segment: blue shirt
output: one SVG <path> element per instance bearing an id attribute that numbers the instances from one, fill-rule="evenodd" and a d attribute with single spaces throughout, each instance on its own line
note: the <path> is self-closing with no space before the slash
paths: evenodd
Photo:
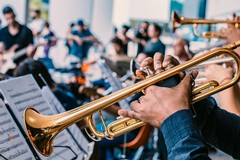
<path id="1" fill-rule="evenodd" d="M 175 113 L 166 119 L 163 123 L 161 127 L 161 130 L 163 134 L 168 153 L 168 159 L 174 160 L 177 159 L 182 160 L 203 159 L 210 159 L 208 156 L 208 150 L 206 146 L 205 147 L 204 139 L 201 135 L 201 134 L 193 118 L 192 114 L 190 110 L 182 110 Z"/>
<path id="2" fill-rule="evenodd" d="M 191 110 L 182 110 L 177 112 L 173 114 L 165 120 L 161 126 L 161 130 L 163 134 L 165 141 L 168 154 L 168 159 L 182 159 L 186 160 L 191 159 L 199 159 L 203 160 L 205 159 L 209 160 L 207 146 L 206 148 L 205 141 L 212 145 L 237 159 L 240 159 L 240 117 L 234 114 L 228 112 L 219 108 L 216 104 L 215 100 L 211 98 L 207 98 L 193 105 L 196 113 L 196 117 L 194 119 Z"/>
<path id="3" fill-rule="evenodd" d="M 147 54 L 148 57 L 153 57 L 156 52 L 159 52 L 163 54 L 164 56 L 165 54 L 165 46 L 161 41 L 161 40 L 156 41 L 158 42 L 153 42 L 150 40 L 148 40 L 144 48 L 143 53 Z"/>
<path id="4" fill-rule="evenodd" d="M 88 50 L 88 42 L 85 42 L 81 45 L 80 45 L 75 41 L 73 41 L 73 44 L 71 48 L 70 47 L 70 52 L 69 52 L 70 54 L 75 56 L 81 58 L 85 57 L 87 53 L 86 53 Z M 70 33 L 77 36 L 80 38 L 83 38 L 89 36 L 91 36 L 92 35 L 90 31 L 89 30 L 85 30 L 81 32 L 77 31 L 78 30 L 74 30 Z"/>

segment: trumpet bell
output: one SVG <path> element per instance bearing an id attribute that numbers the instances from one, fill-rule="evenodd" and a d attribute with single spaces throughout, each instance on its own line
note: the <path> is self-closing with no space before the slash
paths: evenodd
<path id="1" fill-rule="evenodd" d="M 174 33 L 176 29 L 180 26 L 181 26 L 181 18 L 175 11 L 173 12 L 172 13 L 171 17 L 172 21 L 172 25 L 173 31 Z"/>
<path id="2" fill-rule="evenodd" d="M 194 30 L 194 34 L 199 37 L 208 38 L 226 38 L 223 31 L 208 32 L 198 33 L 197 29 L 198 25 L 201 25 L 206 24 L 204 25 L 218 24 L 222 23 L 223 24 L 231 24 L 235 26 L 235 28 L 240 28 L 240 21 L 226 20 L 212 20 L 200 19 L 186 18 L 182 16 L 179 16 L 176 12 L 172 12 L 171 18 L 173 31 L 174 33 L 176 29 L 182 25 L 193 25 Z"/>
<path id="3" fill-rule="evenodd" d="M 52 154 L 53 150 L 53 140 L 56 135 L 56 127 L 55 129 L 51 129 L 53 128 L 43 126 L 44 122 L 49 122 L 47 123 L 51 122 L 46 120 L 50 118 L 47 116 L 40 115 L 38 111 L 33 108 L 27 108 L 24 113 L 25 127 L 30 140 L 36 149 L 42 154 L 47 157 L 48 157 Z M 51 132 L 54 130 L 55 130 L 55 132 Z"/>

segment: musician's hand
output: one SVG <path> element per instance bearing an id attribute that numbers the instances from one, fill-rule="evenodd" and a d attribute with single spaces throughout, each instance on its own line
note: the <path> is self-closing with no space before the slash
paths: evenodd
<path id="1" fill-rule="evenodd" d="M 142 69 L 143 68 L 147 66 L 149 66 L 149 68 L 153 74 L 158 70 L 160 69 L 163 70 L 167 69 L 167 67 L 171 64 L 173 66 L 179 65 L 179 62 L 172 56 L 168 55 L 164 57 L 161 53 L 157 52 L 159 53 L 155 53 L 154 58 L 148 57 L 143 60 L 141 64 Z M 136 73 L 137 77 L 142 78 L 140 79 L 144 79 L 147 74 L 143 71 L 141 70 L 137 70 Z M 182 73 L 181 76 L 182 78 L 184 75 L 184 73 Z"/>
<path id="2" fill-rule="evenodd" d="M 232 43 L 237 41 L 240 40 L 240 33 L 239 29 L 238 29 L 233 25 L 229 24 L 227 29 L 226 29 L 224 33 L 226 35 L 224 35 L 229 43 Z"/>
<path id="3" fill-rule="evenodd" d="M 225 68 L 220 65 L 214 64 L 209 65 L 205 66 L 205 70 L 204 72 L 200 72 L 200 74 L 198 74 L 206 78 L 208 82 L 210 80 L 215 80 L 220 84 L 227 82 L 231 80 L 233 76 L 233 68 L 231 67 Z"/>
<path id="4" fill-rule="evenodd" d="M 35 48 L 31 43 L 27 48 L 27 56 L 29 57 L 33 57 L 33 54 L 35 50 Z"/>
<path id="5" fill-rule="evenodd" d="M 14 53 L 19 46 L 18 44 L 15 44 L 6 52 L 10 53 Z"/>
<path id="6" fill-rule="evenodd" d="M 182 80 L 180 84 L 175 87 L 171 88 L 152 86 L 148 87 L 145 91 L 146 94 L 144 96 L 140 97 L 138 101 L 135 101 L 131 103 L 131 105 L 132 111 L 121 109 L 118 111 L 119 115 L 132 118 L 138 119 L 144 122 L 149 123 L 155 127 L 160 127 L 164 120 L 168 118 L 171 115 L 178 111 L 186 109 L 189 109 L 190 101 L 191 100 L 190 96 L 192 92 L 192 84 L 194 80 L 197 75 L 197 71 L 193 71 L 192 73 L 186 75 L 184 79 Z"/>

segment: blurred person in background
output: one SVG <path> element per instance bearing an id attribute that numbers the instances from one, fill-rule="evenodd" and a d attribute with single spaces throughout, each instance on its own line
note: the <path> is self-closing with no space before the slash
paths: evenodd
<path id="1" fill-rule="evenodd" d="M 174 51 L 174 55 L 178 58 L 179 63 L 182 63 L 187 61 L 191 59 L 192 59 L 192 57 L 193 53 L 190 50 L 190 44 L 188 40 L 184 39 L 180 39 L 182 38 L 178 39 L 177 38 L 176 42 L 173 47 Z"/>
<path id="2" fill-rule="evenodd" d="M 153 57 L 154 54 L 158 52 L 162 54 L 163 55 L 165 55 L 165 46 L 160 39 L 161 33 L 162 33 L 162 29 L 158 24 L 152 23 L 148 28 L 148 35 L 150 39 L 149 39 L 144 47 L 143 53 L 139 53 L 136 60 L 139 64 L 140 63 L 147 57 Z"/>
<path id="3" fill-rule="evenodd" d="M 2 27 L 2 20 L 0 18 L 0 30 Z"/>
<path id="4" fill-rule="evenodd" d="M 238 115 L 240 115 L 240 100 L 239 96 L 240 92 L 240 89 L 238 84 L 235 84 L 235 85 L 218 93 L 219 99 L 219 101 L 221 108 L 226 110 L 229 112 L 234 113 Z M 227 83 L 231 81 L 234 75 L 234 71 L 233 67 L 229 66 L 226 68 L 223 67 L 223 66 L 215 64 L 213 64 L 205 66 L 205 71 L 201 73 L 200 71 L 200 74 L 206 78 L 206 81 L 212 80 L 216 80 L 219 84 L 220 85 Z"/>
<path id="5" fill-rule="evenodd" d="M 118 29 L 115 25 L 113 28 L 113 38 L 117 37 L 118 35 Z"/>
<path id="6" fill-rule="evenodd" d="M 205 66 L 205 70 L 202 74 L 200 71 L 200 75 L 204 76 L 207 80 L 212 80 L 212 79 L 216 80 L 219 84 L 220 85 L 228 82 L 232 80 L 233 77 L 235 72 L 236 72 L 233 64 L 229 65 L 228 66 L 224 68 L 225 67 L 216 64 L 213 64 Z M 240 115 L 240 100 L 239 96 L 240 92 L 239 84 L 235 84 L 234 86 L 222 91 L 218 93 L 221 108 L 222 108 L 230 112 L 235 114 Z M 233 25 L 229 24 L 227 29 L 226 29 L 224 33 L 226 37 L 229 44 L 237 41 L 240 40 L 240 31 Z M 239 54 L 240 54 L 240 50 L 238 46 L 238 48 L 234 50 Z M 234 19 L 238 19 L 240 17 L 236 16 L 235 15 Z"/>
<path id="7" fill-rule="evenodd" d="M 28 27 L 29 25 L 29 27 L 32 31 L 34 36 L 39 36 L 41 33 L 43 29 L 45 24 L 45 20 L 42 18 L 41 17 L 41 13 L 40 9 L 38 9 L 31 11 L 31 13 L 32 20 L 29 24 Z"/>
<path id="8" fill-rule="evenodd" d="M 154 23 L 150 25 L 148 29 L 148 35 L 150 39 L 150 41 L 149 39 L 144 47 L 144 51 L 143 52 L 148 55 L 148 56 L 153 57 L 153 55 L 157 52 L 159 52 L 163 54 L 164 56 L 165 54 L 165 46 L 160 39 L 160 37 L 162 33 L 162 29 L 158 24 Z"/>
<path id="9" fill-rule="evenodd" d="M 145 46 L 147 41 L 150 39 L 147 32 L 148 32 L 149 22 L 147 21 L 143 21 L 140 26 L 140 27 L 137 32 L 136 35 L 135 41 L 138 42 L 138 49 L 137 53 L 139 53 L 143 52 L 144 46 Z"/>
<path id="10" fill-rule="evenodd" d="M 121 29 L 121 32 L 118 36 L 119 40 L 120 38 L 123 44 L 123 53 L 126 54 L 127 54 L 128 50 L 128 43 L 130 40 L 130 39 L 127 35 L 127 33 L 130 28 L 129 26 L 125 25 L 123 25 Z"/>
<path id="11" fill-rule="evenodd" d="M 71 23 L 70 23 L 67 29 L 66 33 L 66 37 L 68 37 L 70 35 L 74 28 L 75 24 L 73 22 Z M 73 41 L 69 39 L 67 39 L 65 45 L 67 46 L 68 50 L 69 52 L 71 47 L 72 47 L 73 43 Z"/>
<path id="12" fill-rule="evenodd" d="M 35 50 L 33 46 L 33 36 L 32 32 L 29 28 L 24 25 L 20 24 L 16 19 L 16 15 L 11 7 L 7 6 L 5 7 L 4 7 L 2 12 L 7 23 L 7 26 L 3 27 L 0 31 L 0 46 L 2 46 L 2 53 L 5 54 L 14 54 L 18 51 L 26 48 L 26 54 L 22 56 L 17 60 L 18 62 L 26 58 L 27 56 L 32 57 L 34 53 Z"/>
<path id="13" fill-rule="evenodd" d="M 108 58 L 113 61 L 129 61 L 130 63 L 131 58 L 127 56 L 125 52 L 124 51 L 124 45 L 122 41 L 122 40 L 117 37 L 115 39 L 114 37 L 111 41 L 112 46 L 113 44 L 114 51 L 115 53 L 114 54 L 110 53 L 112 54 L 108 54 L 107 53 L 106 58 Z"/>
<path id="14" fill-rule="evenodd" d="M 68 39 L 73 41 L 73 43 L 70 49 L 70 50 L 69 54 L 74 56 L 78 58 L 82 63 L 83 59 L 87 57 L 87 53 L 88 49 L 87 48 L 89 47 L 88 44 L 89 43 L 96 41 L 96 39 L 89 30 L 88 28 L 86 31 L 85 26 L 83 20 L 79 20 L 76 25 L 76 30 L 74 30 L 68 35 Z"/>
<path id="15" fill-rule="evenodd" d="M 46 42 L 46 44 L 44 46 L 44 50 L 45 58 L 48 58 L 49 56 L 49 52 L 51 47 L 55 46 L 57 42 L 57 39 L 54 33 L 52 32 L 54 31 L 51 31 L 49 22 L 45 22 L 44 26 L 41 33 L 41 37 L 43 37 Z"/>
<path id="16" fill-rule="evenodd" d="M 42 62 L 31 59 L 25 59 L 24 61 L 20 63 L 18 67 L 15 69 L 14 74 L 15 77 L 23 76 L 28 74 L 32 74 L 34 78 L 40 87 L 41 88 L 46 85 L 49 87 L 56 97 L 61 103 L 66 110 L 70 110 L 74 108 L 79 106 L 79 103 L 78 105 L 77 100 L 72 93 L 62 89 L 58 87 L 57 86 L 55 82 L 53 80 L 47 69 Z M 44 79 L 47 84 L 45 84 L 39 75 L 41 75 Z"/>

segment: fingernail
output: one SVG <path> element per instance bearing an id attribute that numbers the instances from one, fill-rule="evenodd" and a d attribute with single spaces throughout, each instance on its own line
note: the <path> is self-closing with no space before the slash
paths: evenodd
<path id="1" fill-rule="evenodd" d="M 148 63 L 149 62 L 145 61 L 144 60 L 143 65 L 147 65 Z"/>
<path id="2" fill-rule="evenodd" d="M 117 112 L 120 114 L 123 114 L 123 111 L 121 109 Z"/>
<path id="3" fill-rule="evenodd" d="M 169 63 L 169 61 L 164 61 L 162 65 L 164 67 L 166 67 Z"/>
<path id="4" fill-rule="evenodd" d="M 193 73 L 195 72 L 192 72 L 191 74 L 191 75 L 193 79 L 195 79 L 197 75 Z"/>
<path id="5" fill-rule="evenodd" d="M 158 61 L 154 64 L 157 66 L 160 66 L 161 65 L 160 61 Z"/>

